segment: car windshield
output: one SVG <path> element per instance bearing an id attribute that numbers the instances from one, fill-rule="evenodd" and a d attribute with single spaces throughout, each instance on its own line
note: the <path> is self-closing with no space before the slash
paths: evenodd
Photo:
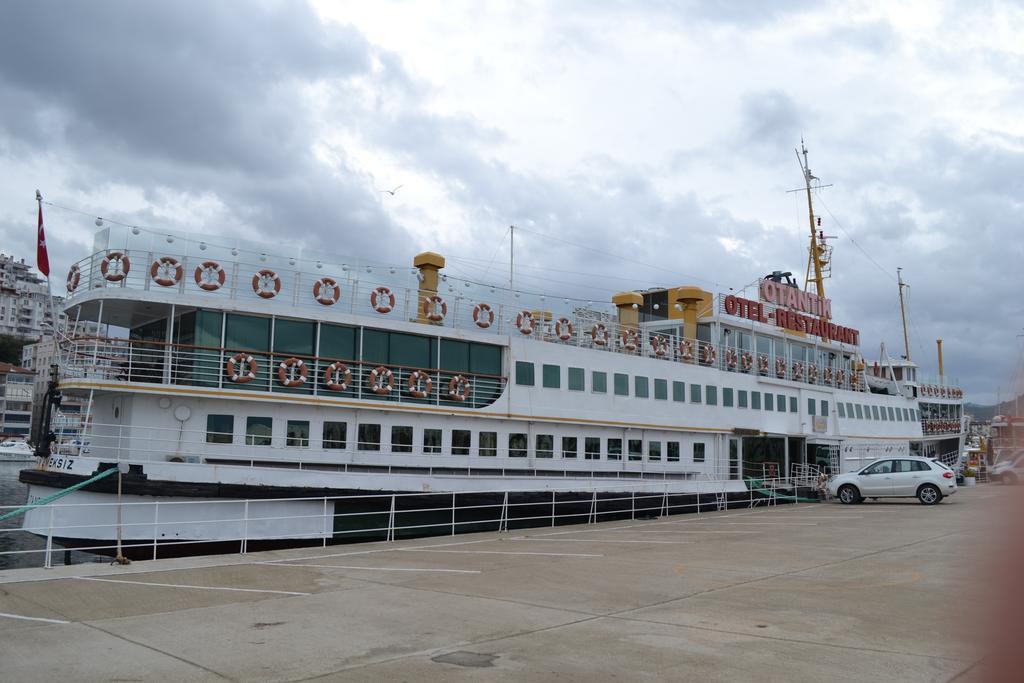
<path id="1" fill-rule="evenodd" d="M 893 463 L 890 459 L 882 462 L 875 463 L 862 470 L 860 474 L 874 474 L 891 473 Z"/>

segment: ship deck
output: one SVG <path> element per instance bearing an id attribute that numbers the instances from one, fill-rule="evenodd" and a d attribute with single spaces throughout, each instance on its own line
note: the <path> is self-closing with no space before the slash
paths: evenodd
<path id="1" fill-rule="evenodd" d="M 784 506 L 679 517 L 334 547 L 137 562 L 125 567 L 92 564 L 0 572 L 0 666 L 6 680 L 305 680 L 318 677 L 349 680 L 587 679 L 820 680 L 855 676 L 860 680 L 948 680 L 965 671 L 976 675 L 974 646 L 967 637 L 971 610 L 983 604 L 971 595 L 977 559 L 989 541 L 980 534 L 1013 489 L 989 486 L 965 489 L 933 508 L 912 501 Z"/>

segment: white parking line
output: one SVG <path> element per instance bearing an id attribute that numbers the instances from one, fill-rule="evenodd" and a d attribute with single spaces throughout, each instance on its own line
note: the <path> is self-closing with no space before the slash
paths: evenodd
<path id="1" fill-rule="evenodd" d="M 203 586 L 167 583 L 147 582 L 117 579 L 108 579 L 96 577 L 90 577 L 78 576 L 73 578 L 78 580 L 102 582 L 120 584 L 127 584 L 158 587 L 164 587 L 188 589 L 220 591 L 260 593 L 303 596 L 311 595 L 310 593 L 289 591 L 212 586 Z"/>
<path id="2" fill-rule="evenodd" d="M 494 542 L 499 539 L 481 539 L 477 540 L 424 545 L 407 548 L 401 548 L 391 547 L 336 553 L 312 555 L 279 559 L 262 562 L 264 564 L 268 564 L 312 560 L 317 560 L 330 558 L 372 554 L 388 552 L 394 552 L 398 550 L 440 548 Z"/>
<path id="3" fill-rule="evenodd" d="M 72 622 L 64 620 L 34 617 L 0 612 L 0 618 L 6 618 L 18 620 L 36 621 L 41 622 L 59 624 L 67 624 Z"/>
<path id="4" fill-rule="evenodd" d="M 498 551 L 451 550 L 413 549 L 397 549 L 395 551 L 404 552 L 465 554 L 504 555 L 525 555 L 557 557 L 567 557 L 590 558 L 604 557 L 604 555 L 598 554 L 553 553 L 536 552 Z M 751 532 L 736 532 L 739 533 L 753 533 Z"/>
<path id="5" fill-rule="evenodd" d="M 466 570 L 442 568 L 416 568 L 382 567 L 349 566 L 341 565 L 311 564 L 283 564 L 279 562 L 259 562 L 255 564 L 262 564 L 270 566 L 285 567 L 306 567 L 332 569 L 379 571 L 410 572 L 454 573 L 461 574 L 479 574 L 483 572 L 477 570 Z"/>
<path id="6" fill-rule="evenodd" d="M 659 534 L 753 534 L 759 532 L 752 530 L 690 530 L 680 529 L 658 530 L 629 529 L 620 531 L 610 530 L 619 533 Z"/>
<path id="7" fill-rule="evenodd" d="M 525 537 L 514 537 L 506 540 L 515 541 L 560 542 L 577 542 L 600 543 L 626 543 L 649 544 L 689 544 L 693 541 L 646 540 L 605 539 L 595 538 L 580 539 L 570 538 Z"/>
<path id="8" fill-rule="evenodd" d="M 756 525 L 760 526 L 764 525 L 777 526 L 817 526 L 817 522 L 722 522 L 708 521 L 704 524 L 739 525 Z"/>

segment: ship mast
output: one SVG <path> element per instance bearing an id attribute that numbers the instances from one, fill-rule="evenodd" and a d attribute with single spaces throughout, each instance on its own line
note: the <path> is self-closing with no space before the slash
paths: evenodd
<path id="1" fill-rule="evenodd" d="M 911 361 L 909 346 L 907 326 L 907 322 L 905 312 L 905 306 L 903 294 L 904 288 L 910 286 L 902 281 L 902 268 L 897 268 L 898 276 L 899 297 L 905 347 L 905 357 L 907 361 Z"/>
<path id="2" fill-rule="evenodd" d="M 824 281 L 824 272 L 828 259 L 828 255 L 823 234 L 819 236 L 813 209 L 811 187 L 811 180 L 819 180 L 810 171 L 807 159 L 808 152 L 801 138 L 801 150 L 795 151 L 804 176 L 807 200 L 811 242 L 810 246 L 807 270 L 805 278 L 805 290 L 809 288 L 811 281 L 815 283 L 817 296 L 821 298 L 825 298 Z M 814 278 L 810 278 L 813 269 Z"/>

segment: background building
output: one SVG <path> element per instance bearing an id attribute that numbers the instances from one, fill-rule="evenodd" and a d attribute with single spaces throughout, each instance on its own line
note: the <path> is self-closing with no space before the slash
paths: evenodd
<path id="1" fill-rule="evenodd" d="M 52 329 L 53 319 L 46 282 L 23 260 L 0 253 L 0 335 L 6 335 L 20 339 L 33 340 L 39 339 L 47 329 Z M 54 297 L 54 310 L 58 312 L 58 317 L 64 319 L 64 315 L 60 312 L 63 301 L 62 297 Z"/>
<path id="2" fill-rule="evenodd" d="M 9 363 L 0 362 L 0 437 L 4 438 L 14 436 L 25 438 L 29 435 L 32 413 L 33 389 L 36 374 L 31 370 L 13 365 Z"/>

